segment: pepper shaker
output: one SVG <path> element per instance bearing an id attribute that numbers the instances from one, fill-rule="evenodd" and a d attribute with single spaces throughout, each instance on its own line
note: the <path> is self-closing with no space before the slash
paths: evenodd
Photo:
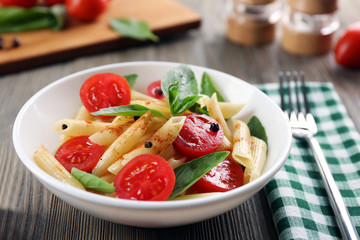
<path id="1" fill-rule="evenodd" d="M 337 0 L 288 0 L 284 10 L 282 21 L 283 27 L 282 38 L 282 42 L 281 42 L 283 49 L 290 53 L 297 55 L 316 55 L 326 53 L 331 49 L 333 36 L 339 26 L 337 6 Z"/>
<path id="2" fill-rule="evenodd" d="M 226 6 L 227 28 L 227 38 L 232 42 L 243 45 L 258 45 L 268 43 L 274 40 L 276 25 L 281 15 L 281 3 L 276 0 L 228 0 Z"/>

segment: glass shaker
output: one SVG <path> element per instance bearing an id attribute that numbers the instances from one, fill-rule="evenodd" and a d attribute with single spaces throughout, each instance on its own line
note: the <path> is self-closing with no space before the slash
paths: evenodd
<path id="1" fill-rule="evenodd" d="M 227 38 L 232 42 L 243 45 L 256 45 L 268 43 L 274 40 L 276 25 L 281 16 L 281 2 L 274 0 L 228 0 L 226 6 L 227 30 Z"/>
<path id="2" fill-rule="evenodd" d="M 337 0 L 288 0 L 284 10 L 282 22 L 283 26 L 282 39 L 282 48 L 291 53 L 297 55 L 316 55 L 328 52 L 332 46 L 333 36 L 339 26 L 337 6 Z"/>

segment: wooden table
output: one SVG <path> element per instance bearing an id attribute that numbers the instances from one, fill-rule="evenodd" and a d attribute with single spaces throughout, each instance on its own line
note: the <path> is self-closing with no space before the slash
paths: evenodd
<path id="1" fill-rule="evenodd" d="M 92 67 L 111 63 L 144 60 L 173 61 L 209 67 L 231 74 L 251 83 L 264 83 L 277 81 L 277 71 L 282 70 L 304 70 L 308 81 L 328 81 L 334 84 L 358 130 L 360 130 L 360 71 L 343 69 L 337 66 L 332 53 L 314 57 L 303 57 L 293 56 L 283 51 L 279 43 L 280 31 L 273 43 L 259 47 L 243 47 L 231 43 L 225 39 L 225 25 L 223 17 L 224 1 L 182 0 L 184 4 L 199 13 L 202 17 L 201 29 L 191 31 L 187 34 L 164 39 L 158 44 L 146 44 L 139 46 L 76 59 L 61 63 L 15 73 L 0 77 L 0 239 L 105 239 L 109 238 L 124 239 L 269 239 L 276 239 L 277 235 L 264 191 L 260 192 L 240 206 L 224 214 L 202 222 L 190 225 L 164 229 L 146 229 L 126 226 L 100 220 L 75 209 L 53 195 L 38 182 L 20 161 L 14 150 L 12 142 L 12 128 L 15 117 L 22 106 L 33 94 L 48 84 L 66 75 Z M 341 30 L 347 25 L 359 19 L 360 4 L 358 0 L 348 0 L 340 2 L 340 12 Z"/>

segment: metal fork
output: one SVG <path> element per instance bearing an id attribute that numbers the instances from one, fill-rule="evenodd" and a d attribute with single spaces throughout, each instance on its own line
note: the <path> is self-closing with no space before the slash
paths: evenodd
<path id="1" fill-rule="evenodd" d="M 346 239 L 360 239 L 351 219 L 343 199 L 332 175 L 326 160 L 319 144 L 315 137 L 314 137 L 317 132 L 317 128 L 316 123 L 310 111 L 305 85 L 304 74 L 303 72 L 292 72 L 294 73 L 287 72 L 284 74 L 283 72 L 279 72 L 281 107 L 289 120 L 289 124 L 291 128 L 293 136 L 298 139 L 306 140 L 310 146 L 312 150 L 321 176 L 337 221 L 340 229 L 345 240 Z M 286 110 L 284 98 L 285 93 L 284 90 L 284 82 L 286 82 L 288 87 L 287 92 L 288 97 L 289 113 Z M 294 83 L 295 95 L 296 103 L 295 103 L 297 110 L 294 109 L 291 94 L 291 82 Z M 301 89 L 305 112 L 302 109 L 300 102 L 299 83 L 299 78 L 301 83 Z"/>

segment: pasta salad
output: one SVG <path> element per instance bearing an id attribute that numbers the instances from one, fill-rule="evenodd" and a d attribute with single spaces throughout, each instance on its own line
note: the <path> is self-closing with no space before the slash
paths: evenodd
<path id="1" fill-rule="evenodd" d="M 243 103 L 226 102 L 223 96 L 217 90 L 210 76 L 204 72 L 199 85 L 192 70 L 186 65 L 179 65 L 165 74 L 161 80 L 156 80 L 148 86 L 144 94 L 132 89 L 137 77 L 135 74 L 123 76 L 113 73 L 102 73 L 96 74 L 85 80 L 80 90 L 80 97 L 82 104 L 73 119 L 60 119 L 52 128 L 60 135 L 61 144 L 53 155 L 42 144 L 34 154 L 34 160 L 45 172 L 63 182 L 78 188 L 107 196 L 133 200 L 162 201 L 198 197 L 213 193 L 225 192 L 242 186 L 259 177 L 265 164 L 267 152 L 267 139 L 265 130 L 257 117 L 253 116 L 248 123 L 238 119 L 230 119 L 244 107 Z"/>

